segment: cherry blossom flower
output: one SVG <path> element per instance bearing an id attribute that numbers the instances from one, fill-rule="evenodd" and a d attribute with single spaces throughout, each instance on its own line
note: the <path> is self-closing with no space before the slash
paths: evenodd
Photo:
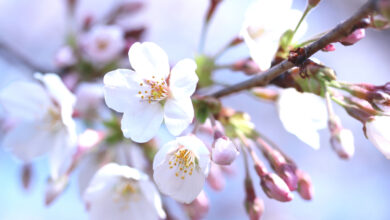
<path id="1" fill-rule="evenodd" d="M 51 175 L 54 180 L 64 173 L 71 162 L 71 158 L 75 150 L 76 144 L 76 130 L 75 123 L 72 118 L 73 106 L 76 100 L 74 96 L 65 86 L 57 75 L 53 74 L 47 74 L 45 75 L 37 74 L 34 76 L 43 83 L 43 86 L 37 83 L 24 81 L 14 82 L 0 92 L 0 102 L 9 115 L 18 119 L 19 123 L 5 135 L 2 145 L 18 158 L 25 162 L 30 162 L 34 159 L 46 153 L 49 153 L 50 167 Z"/>
<path id="2" fill-rule="evenodd" d="M 215 139 L 213 144 L 212 153 L 212 161 L 220 165 L 230 165 L 236 158 L 239 154 L 239 152 L 236 146 L 229 138 L 225 136 L 222 136 Z"/>
<path id="3" fill-rule="evenodd" d="M 192 136 L 185 136 L 179 137 L 174 140 L 167 143 L 158 151 L 154 159 L 153 166 L 154 173 L 153 176 L 156 183 L 160 191 L 180 202 L 190 204 L 198 195 L 202 189 L 209 171 L 210 161 L 210 152 L 201 140 L 196 137 L 191 135 Z"/>
<path id="4" fill-rule="evenodd" d="M 271 1 L 263 0 L 254 1 L 247 10 L 245 15 L 245 19 L 241 31 L 241 35 L 248 47 L 252 58 L 259 66 L 261 70 L 265 70 L 269 68 L 278 48 L 280 38 L 283 34 L 283 33 L 289 29 L 294 29 L 298 22 L 302 14 L 300 11 L 291 9 L 292 0 L 275 0 Z M 305 33 L 307 26 L 305 22 L 303 22 L 294 39 L 299 38 Z"/>
<path id="5" fill-rule="evenodd" d="M 384 154 L 387 159 L 390 159 L 390 117 L 386 116 L 377 116 L 372 120 L 368 121 L 365 125 L 366 131 L 366 136 L 382 154 Z"/>
<path id="6" fill-rule="evenodd" d="M 355 149 L 354 144 L 354 138 L 353 133 L 349 130 L 344 128 L 332 135 L 332 136 L 330 140 L 332 147 L 339 156 L 340 157 L 344 159 L 348 159 L 352 157 L 354 154 Z"/>
<path id="7" fill-rule="evenodd" d="M 99 220 L 114 219 L 118 220 L 127 219 L 142 219 L 149 220 L 164 219 L 166 216 L 162 208 L 162 204 L 161 199 L 157 190 L 146 174 L 141 172 L 136 169 L 126 166 L 121 166 L 114 163 L 109 163 L 101 168 L 94 176 L 84 194 L 84 198 L 89 208 L 89 216 L 91 220 Z"/>
<path id="8" fill-rule="evenodd" d="M 170 133 L 176 136 L 183 132 L 193 120 L 194 114 L 193 106 L 190 96 L 194 93 L 198 80 L 198 78 L 195 72 L 196 64 L 192 59 L 185 59 L 178 62 L 170 72 L 169 67 L 168 58 L 166 54 L 160 47 L 155 44 L 150 42 L 144 43 L 136 43 L 129 49 L 129 56 L 130 62 L 135 71 L 123 69 L 118 69 L 108 73 L 104 77 L 104 92 L 106 104 L 111 108 L 118 112 L 124 113 L 123 116 L 121 126 L 124 136 L 138 142 L 145 142 L 151 139 L 158 131 L 163 120 Z"/>
<path id="9" fill-rule="evenodd" d="M 320 145 L 320 138 L 318 130 L 325 128 L 327 125 L 327 113 L 326 106 L 323 99 L 311 93 L 301 93 L 292 88 L 281 90 L 277 101 L 277 105 L 279 117 L 285 129 L 296 136 L 302 141 L 315 149 L 319 149 Z"/>
<path id="10" fill-rule="evenodd" d="M 87 34 L 82 37 L 81 42 L 83 48 L 87 58 L 94 62 L 98 63 L 102 62 L 105 63 L 111 61 L 116 58 L 123 51 L 125 47 L 125 42 L 123 30 L 120 27 L 113 25 L 106 26 L 100 25 L 98 26 L 94 26 Z"/>

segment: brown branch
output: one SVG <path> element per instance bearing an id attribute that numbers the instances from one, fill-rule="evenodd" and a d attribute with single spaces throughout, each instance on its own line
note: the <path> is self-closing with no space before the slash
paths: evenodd
<path id="1" fill-rule="evenodd" d="M 338 25 L 321 38 L 304 48 L 304 53 L 300 54 L 296 58 L 294 63 L 287 60 L 285 60 L 258 75 L 253 77 L 250 79 L 225 88 L 216 92 L 211 94 L 212 97 L 219 98 L 257 86 L 265 86 L 272 80 L 286 71 L 293 67 L 298 65 L 311 56 L 323 48 L 330 43 L 335 42 L 341 38 L 346 36 L 351 33 L 352 30 L 354 30 L 354 26 L 360 22 L 364 18 L 368 15 L 375 10 L 376 2 L 378 0 L 370 0 L 358 10 L 355 14 L 345 21 Z"/>

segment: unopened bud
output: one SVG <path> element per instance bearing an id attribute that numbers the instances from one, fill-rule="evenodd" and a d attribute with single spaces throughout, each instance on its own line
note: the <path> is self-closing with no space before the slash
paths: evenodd
<path id="1" fill-rule="evenodd" d="M 77 60 L 72 48 L 69 46 L 62 46 L 57 52 L 55 56 L 55 65 L 60 68 L 64 68 L 69 67 L 75 64 L 76 64 Z"/>
<path id="2" fill-rule="evenodd" d="M 226 182 L 221 169 L 220 166 L 219 166 L 215 164 L 211 164 L 209 174 L 207 178 L 207 182 L 212 189 L 217 191 L 221 191 L 224 187 Z"/>
<path id="3" fill-rule="evenodd" d="M 255 199 L 251 201 L 247 201 L 245 205 L 248 213 L 249 217 L 250 220 L 259 220 L 261 217 L 264 211 L 264 201 L 257 197 Z"/>
<path id="4" fill-rule="evenodd" d="M 306 200 L 311 200 L 313 196 L 314 192 L 314 189 L 312 185 L 310 176 L 307 174 L 301 171 L 298 171 L 298 179 L 299 177 L 298 186 L 298 192 L 301 197 Z"/>
<path id="5" fill-rule="evenodd" d="M 220 136 L 222 137 L 217 137 L 214 141 L 212 151 L 211 153 L 212 159 L 216 164 L 223 165 L 230 165 L 236 158 L 239 154 L 239 151 L 238 151 L 236 146 L 235 145 L 229 138 L 225 136 Z"/>
<path id="6" fill-rule="evenodd" d="M 284 163 L 277 167 L 276 172 L 283 180 L 287 185 L 291 191 L 293 191 L 297 189 L 298 185 L 298 178 L 296 174 L 296 166 L 293 164 Z"/>
<path id="7" fill-rule="evenodd" d="M 322 47 L 322 51 L 327 52 L 331 52 L 336 50 L 335 46 L 333 44 L 330 44 L 326 45 L 323 49 Z"/>
<path id="8" fill-rule="evenodd" d="M 290 190 L 286 183 L 277 175 L 274 173 L 268 173 L 268 174 L 262 177 L 261 180 L 261 185 L 264 191 L 268 197 L 283 202 L 287 202 L 292 200 L 293 199 L 293 195 Z"/>
<path id="9" fill-rule="evenodd" d="M 389 20 L 390 20 L 390 0 L 378 0 L 377 3 L 377 7 L 382 15 L 385 17 Z"/>
<path id="10" fill-rule="evenodd" d="M 206 214 L 208 213 L 209 209 L 209 201 L 205 192 L 202 190 L 195 200 L 189 204 L 184 205 L 191 220 L 198 220 L 203 219 Z"/>
<path id="11" fill-rule="evenodd" d="M 354 154 L 354 139 L 353 134 L 350 130 L 346 129 L 341 129 L 339 132 L 333 135 L 332 136 L 330 140 L 332 147 L 339 156 L 339 157 L 343 159 L 347 159 L 351 158 Z"/>
<path id="12" fill-rule="evenodd" d="M 342 38 L 339 42 L 345 46 L 349 46 L 354 44 L 356 43 L 365 37 L 365 29 L 363 28 L 361 28 L 356 30 L 346 37 Z"/>
<path id="13" fill-rule="evenodd" d="M 258 65 L 251 59 L 243 59 L 245 60 L 240 60 L 233 64 L 232 69 L 234 71 L 241 71 L 245 73 L 247 75 L 251 75 L 259 73 L 261 71 Z"/>
<path id="14" fill-rule="evenodd" d="M 49 179 L 49 180 L 46 187 L 45 200 L 45 205 L 49 205 L 62 193 L 63 193 L 67 186 L 68 186 L 69 178 L 68 176 L 64 175 L 55 180 Z"/>
<path id="15" fill-rule="evenodd" d="M 319 4 L 320 0 L 308 0 L 308 4 L 312 7 L 315 7 Z"/>

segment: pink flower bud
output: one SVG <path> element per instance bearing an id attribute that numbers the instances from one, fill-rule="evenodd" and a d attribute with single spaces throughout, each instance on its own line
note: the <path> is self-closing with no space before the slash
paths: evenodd
<path id="1" fill-rule="evenodd" d="M 259 220 L 261 217 L 264 211 L 264 204 L 263 200 L 262 200 L 257 197 L 255 199 L 251 201 L 247 201 L 246 204 L 247 210 L 249 217 L 250 220 Z"/>
<path id="2" fill-rule="evenodd" d="M 207 181 L 211 188 L 217 191 L 221 191 L 224 187 L 226 182 L 221 169 L 219 165 L 213 164 L 211 164 L 209 174 L 207 178 Z"/>
<path id="3" fill-rule="evenodd" d="M 290 190 L 293 191 L 297 189 L 298 185 L 298 178 L 296 174 L 296 166 L 293 164 L 284 163 L 277 167 L 276 172 L 278 176 L 280 176 L 287 185 Z"/>
<path id="4" fill-rule="evenodd" d="M 365 29 L 361 28 L 356 30 L 346 37 L 342 38 L 339 42 L 344 45 L 347 46 L 352 45 L 356 43 L 365 37 Z"/>
<path id="5" fill-rule="evenodd" d="M 55 56 L 55 65 L 60 68 L 63 68 L 68 67 L 74 65 L 77 61 L 73 51 L 71 47 L 69 46 L 62 46 L 58 51 Z"/>
<path id="6" fill-rule="evenodd" d="M 314 189 L 312 185 L 310 176 L 307 174 L 301 171 L 299 171 L 298 174 L 299 178 L 298 185 L 298 191 L 301 197 L 306 200 L 311 200 L 313 196 L 314 192 Z"/>
<path id="7" fill-rule="evenodd" d="M 319 4 L 320 0 L 308 0 L 308 4 L 312 7 L 315 7 Z"/>
<path id="8" fill-rule="evenodd" d="M 232 69 L 232 70 L 237 71 L 241 71 L 245 73 L 247 75 L 252 75 L 261 72 L 261 71 L 258 65 L 251 59 L 243 59 L 245 60 L 240 60 L 233 64 Z"/>
<path id="9" fill-rule="evenodd" d="M 212 152 L 212 159 L 216 164 L 223 165 L 230 165 L 236 158 L 239 154 L 239 151 L 238 151 L 236 146 L 235 145 L 229 138 L 225 136 L 222 136 L 215 139 L 213 145 Z"/>
<path id="10" fill-rule="evenodd" d="M 209 201 L 204 191 L 201 191 L 200 193 L 194 201 L 189 204 L 184 205 L 191 220 L 198 220 L 203 219 L 206 214 L 208 213 L 209 209 Z"/>
<path id="11" fill-rule="evenodd" d="M 69 181 L 69 177 L 65 175 L 66 176 L 59 177 L 59 178 L 55 180 L 49 179 L 49 180 L 46 187 L 45 200 L 45 205 L 49 205 L 65 190 L 67 186 Z"/>
<path id="12" fill-rule="evenodd" d="M 352 157 L 354 153 L 354 141 L 353 134 L 350 130 L 346 129 L 341 129 L 336 133 L 332 135 L 330 140 L 333 150 L 337 153 L 340 158 L 344 159 L 348 159 Z"/>
<path id="13" fill-rule="evenodd" d="M 336 50 L 335 46 L 333 44 L 330 44 L 326 45 L 323 49 L 322 47 L 322 51 L 327 52 L 331 52 Z"/>
<path id="14" fill-rule="evenodd" d="M 268 197 L 283 202 L 287 202 L 292 200 L 293 199 L 293 195 L 290 190 L 286 183 L 277 175 L 274 173 L 269 173 L 262 177 L 261 178 L 261 185 L 264 191 Z"/>
<path id="15" fill-rule="evenodd" d="M 78 146 L 79 150 L 83 152 L 88 150 L 92 148 L 98 144 L 99 142 L 103 140 L 104 136 L 102 132 L 100 132 L 90 129 L 88 129 L 78 136 Z"/>

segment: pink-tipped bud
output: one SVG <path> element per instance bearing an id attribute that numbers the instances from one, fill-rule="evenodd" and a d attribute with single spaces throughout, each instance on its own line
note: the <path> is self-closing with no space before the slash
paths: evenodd
<path id="1" fill-rule="evenodd" d="M 239 152 L 237 148 L 233 142 L 227 137 L 223 135 L 223 136 L 216 137 L 218 136 L 220 132 L 214 132 L 216 133 L 211 154 L 212 158 L 212 159 L 216 164 L 223 165 L 230 165 L 236 158 L 239 154 Z"/>
<path id="2" fill-rule="evenodd" d="M 69 179 L 70 178 L 66 175 L 62 176 L 55 180 L 49 179 L 46 187 L 45 200 L 45 205 L 48 206 L 61 194 L 62 194 L 68 185 Z"/>
<path id="3" fill-rule="evenodd" d="M 72 66 L 76 64 L 77 60 L 72 48 L 69 46 L 62 46 L 57 52 L 55 56 L 55 65 L 59 68 L 64 68 Z"/>
<path id="4" fill-rule="evenodd" d="M 320 0 L 308 0 L 308 4 L 312 7 L 315 7 L 319 4 Z"/>
<path id="5" fill-rule="evenodd" d="M 250 220 L 259 220 L 261 217 L 264 211 L 264 201 L 257 197 L 255 199 L 250 201 L 246 201 L 246 204 L 245 204 L 247 211 Z"/>
<path id="6" fill-rule="evenodd" d="M 293 195 L 290 190 L 286 183 L 277 175 L 274 173 L 268 173 L 268 174 L 262 177 L 261 180 L 261 185 L 264 191 L 268 197 L 283 202 L 287 202 L 292 200 L 293 199 Z"/>
<path id="7" fill-rule="evenodd" d="M 247 75 L 252 75 L 261 72 L 261 71 L 258 65 L 251 59 L 243 59 L 245 60 L 240 60 L 233 64 L 232 69 L 234 71 L 241 71 L 245 73 Z"/>
<path id="8" fill-rule="evenodd" d="M 322 51 L 327 52 L 331 52 L 336 50 L 335 46 L 333 44 L 330 44 L 326 45 L 323 49 L 322 47 Z"/>
<path id="9" fill-rule="evenodd" d="M 337 153 L 339 157 L 343 159 L 347 159 L 351 158 L 354 154 L 354 149 L 355 151 L 354 144 L 354 139 L 353 134 L 350 130 L 346 129 L 342 129 L 332 135 L 330 140 L 333 150 Z"/>
<path id="10" fill-rule="evenodd" d="M 97 131 L 90 129 L 88 129 L 78 136 L 78 144 L 79 152 L 80 150 L 83 154 L 86 150 L 87 151 L 94 147 L 103 140 L 104 136 L 102 132 Z"/>
<path id="11" fill-rule="evenodd" d="M 209 201 L 205 192 L 203 191 L 200 192 L 200 193 L 194 201 L 189 204 L 184 205 L 191 220 L 199 220 L 203 219 L 206 214 L 208 213 L 209 209 Z"/>
<path id="12" fill-rule="evenodd" d="M 296 174 L 296 170 L 297 170 L 296 166 L 293 164 L 284 163 L 277 167 L 276 171 L 277 175 L 281 177 L 291 191 L 295 191 L 297 189 L 298 185 L 298 178 Z"/>
<path id="13" fill-rule="evenodd" d="M 310 176 L 307 174 L 301 171 L 299 171 L 298 178 L 299 176 L 298 187 L 298 192 L 301 197 L 306 200 L 311 200 L 314 194 L 314 189 L 312 185 Z"/>
<path id="14" fill-rule="evenodd" d="M 226 182 L 221 169 L 220 166 L 219 166 L 215 164 L 211 164 L 209 174 L 207 178 L 207 182 L 212 189 L 217 191 L 221 191 L 224 187 Z"/>
<path id="15" fill-rule="evenodd" d="M 365 37 L 365 29 L 361 28 L 356 30 L 346 37 L 342 38 L 339 42 L 344 45 L 347 46 L 348 46 L 352 45 L 356 43 Z"/>

